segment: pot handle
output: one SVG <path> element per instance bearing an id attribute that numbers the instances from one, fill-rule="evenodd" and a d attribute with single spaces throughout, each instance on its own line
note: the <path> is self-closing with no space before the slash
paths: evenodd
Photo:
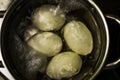
<path id="1" fill-rule="evenodd" d="M 117 60 L 110 63 L 107 63 L 104 68 L 104 69 L 108 69 L 115 68 L 120 66 L 120 56 L 118 60 L 117 58 Z M 111 14 L 107 14 L 106 17 L 109 19 L 113 20 L 119 24 L 117 25 L 120 25 L 120 17 L 119 17 L 116 15 Z M 119 27 L 120 27 L 120 26 L 117 26 Z M 108 27 L 109 27 L 109 26 L 108 25 Z"/>

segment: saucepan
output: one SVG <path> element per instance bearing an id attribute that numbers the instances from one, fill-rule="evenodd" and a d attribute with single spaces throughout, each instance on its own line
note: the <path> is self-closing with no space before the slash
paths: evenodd
<path id="1" fill-rule="evenodd" d="M 91 54 L 84 55 L 80 55 L 83 63 L 79 62 L 77 63 L 79 64 L 83 64 L 80 70 L 75 75 L 68 77 L 59 78 L 59 79 L 64 80 L 91 80 L 95 78 L 102 68 L 106 59 L 108 51 L 109 45 L 109 34 L 107 24 L 103 14 L 102 13 L 98 6 L 91 0 L 15 0 L 5 13 L 3 23 L 1 29 L 1 59 L 3 63 L 5 69 L 3 71 L 1 68 L 1 72 L 7 71 L 6 72 L 10 74 L 8 74 L 11 80 L 54 80 L 57 78 L 50 78 L 55 76 L 51 76 L 46 73 L 46 68 L 51 61 L 52 58 L 51 55 L 47 56 L 40 54 L 38 56 L 38 51 L 34 50 L 37 48 L 32 48 L 28 45 L 27 41 L 28 41 L 36 36 L 32 34 L 38 33 L 36 34 L 41 33 L 40 34 L 46 31 L 49 33 L 54 33 L 60 36 L 61 36 L 62 41 L 63 43 L 61 51 L 72 51 L 72 50 L 65 47 L 70 45 L 65 42 L 63 34 L 66 24 L 72 21 L 76 24 L 76 26 L 79 24 L 74 21 L 80 21 L 84 23 L 89 31 L 92 37 L 92 49 L 89 53 Z M 38 29 L 35 24 L 34 26 L 32 20 L 35 19 L 31 17 L 36 11 L 40 7 L 44 6 L 43 10 L 43 12 L 46 5 L 47 5 L 47 9 L 48 8 L 52 7 L 50 5 L 58 7 L 56 9 L 57 12 L 57 9 L 61 9 L 60 13 L 61 17 L 66 18 L 61 20 L 58 17 L 55 24 L 61 22 L 59 23 L 64 22 L 62 25 L 63 28 L 58 30 L 50 30 L 49 32 L 45 27 L 47 26 L 41 27 L 42 26 L 44 26 L 39 24 L 36 25 L 40 25 L 41 29 L 43 30 Z M 54 68 L 52 68 L 56 73 L 53 73 L 58 77 L 60 76 L 56 72 L 60 70 L 58 69 L 64 65 L 59 65 L 60 64 L 62 64 L 62 61 L 58 61 L 56 66 L 60 66 L 56 68 L 55 69 L 55 65 L 51 66 Z M 64 60 L 64 55 L 62 60 L 67 62 L 66 63 L 72 62 L 76 63 L 77 59 L 73 59 L 70 61 Z M 47 18 L 42 17 L 41 19 L 45 20 L 42 22 L 48 22 L 50 18 L 51 22 L 52 20 L 50 17 L 46 19 Z M 69 41 L 67 38 L 72 35 L 72 32 L 68 32 L 68 33 L 66 37 L 66 41 L 68 40 Z M 50 48 L 51 48 L 55 45 L 49 45 L 53 43 L 52 41 L 51 43 L 47 43 Z M 79 34 L 77 38 L 72 38 L 71 41 L 73 41 L 79 38 Z M 31 29 L 32 27 L 33 32 L 31 33 L 27 30 Z M 44 15 L 48 13 L 42 13 L 42 11 L 40 13 Z M 35 41 L 33 39 L 33 43 L 37 42 Z M 44 50 L 49 51 L 45 49 L 46 50 L 40 49 L 44 52 Z M 62 16 L 61 13 L 65 13 Z M 39 22 L 39 16 L 37 16 Z M 82 33 L 85 30 L 81 30 Z M 29 35 L 33 35 L 30 38 Z M 82 38 L 86 37 L 87 36 L 83 36 Z M 73 42 L 76 44 L 77 41 Z M 64 68 L 63 72 L 66 71 Z M 56 43 L 56 40 L 53 42 Z M 88 47 L 91 46 L 91 45 L 88 45 Z M 46 35 L 49 36 L 53 34 L 51 34 L 50 35 Z M 55 25 L 58 26 L 59 24 Z M 44 38 L 45 36 L 41 37 Z M 87 47 L 82 46 L 85 48 Z M 52 9 L 49 10 L 52 11 Z M 49 23 L 48 26 L 50 26 Z M 43 42 L 44 44 L 44 39 Z M 77 44 L 80 45 L 82 44 Z"/>

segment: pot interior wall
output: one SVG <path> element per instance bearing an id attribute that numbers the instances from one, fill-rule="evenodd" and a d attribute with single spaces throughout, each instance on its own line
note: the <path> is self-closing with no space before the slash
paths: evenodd
<path id="1" fill-rule="evenodd" d="M 86 24 L 88 28 L 91 32 L 93 37 L 94 45 L 94 46 L 93 50 L 91 54 L 87 56 L 81 56 L 83 60 L 83 63 L 82 68 L 78 75 L 72 77 L 70 80 L 79 80 L 88 79 L 93 75 L 96 70 L 101 64 L 100 64 L 102 60 L 105 53 L 106 41 L 106 34 L 103 22 L 99 14 L 96 10 L 92 5 L 85 1 L 79 0 L 63 0 L 65 1 L 53 0 L 24 0 L 22 1 L 18 1 L 15 6 L 13 6 L 9 9 L 5 18 L 4 21 L 2 29 L 2 51 L 4 59 L 8 67 L 8 68 L 16 79 L 19 80 L 52 80 L 45 74 L 46 73 L 41 71 L 43 68 L 43 66 L 46 66 L 51 58 L 46 58 L 45 56 L 41 55 L 40 55 L 32 54 L 33 53 L 37 53 L 37 52 L 33 50 L 28 46 L 27 45 L 25 40 L 24 39 L 24 34 L 26 29 L 33 25 L 31 20 L 31 16 L 36 8 L 41 6 L 44 5 L 54 5 L 59 6 L 65 11 L 67 20 L 66 19 L 66 23 L 72 20 L 79 20 Z M 39 62 L 39 66 L 33 62 L 36 62 L 38 60 Z M 59 34 L 61 30 L 55 32 Z"/>

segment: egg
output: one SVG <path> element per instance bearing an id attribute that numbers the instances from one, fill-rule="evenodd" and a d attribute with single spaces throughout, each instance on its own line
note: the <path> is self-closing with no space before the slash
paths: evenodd
<path id="1" fill-rule="evenodd" d="M 75 52 L 81 55 L 86 55 L 90 54 L 93 48 L 93 39 L 92 35 L 90 31 L 84 23 L 80 21 L 76 21 L 74 20 L 66 24 L 63 30 L 63 35 L 66 42 L 70 49 Z"/>
<path id="2" fill-rule="evenodd" d="M 35 50 L 47 56 L 53 56 L 60 52 L 62 48 L 62 43 L 63 45 L 62 40 L 59 36 L 54 33 L 50 32 L 44 32 L 42 33 L 37 34 L 27 41 L 27 44 Z"/>
<path id="3" fill-rule="evenodd" d="M 82 66 L 82 61 L 81 57 L 77 54 L 73 52 L 64 52 L 60 53 L 52 58 L 53 59 L 49 62 L 46 72 L 47 74 L 50 78 L 59 80 L 63 78 L 69 78 L 79 73 L 80 70 Z"/>
<path id="4" fill-rule="evenodd" d="M 54 31 L 58 30 L 62 27 L 65 22 L 66 18 L 65 19 L 65 15 L 62 9 L 61 10 L 59 4 L 58 6 L 50 5 L 44 5 L 40 7 L 35 10 L 32 16 L 32 21 L 35 26 L 39 29 L 43 31 L 53 31 L 54 29 Z"/>

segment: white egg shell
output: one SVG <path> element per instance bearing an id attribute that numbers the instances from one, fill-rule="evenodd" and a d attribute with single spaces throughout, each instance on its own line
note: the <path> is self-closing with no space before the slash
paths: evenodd
<path id="1" fill-rule="evenodd" d="M 45 31 L 49 31 L 58 30 L 62 27 L 65 22 L 66 18 L 65 17 L 64 11 L 63 13 L 62 8 L 61 10 L 59 6 L 47 5 L 43 5 L 45 6 L 41 6 L 41 7 L 36 9 L 32 17 L 32 20 L 35 26 L 41 30 Z"/>
<path id="2" fill-rule="evenodd" d="M 48 65 L 46 72 L 49 77 L 53 79 L 58 79 L 59 80 L 63 78 L 69 78 L 79 73 L 80 70 L 82 66 L 82 61 L 81 57 L 77 54 L 73 52 L 63 52 L 59 54 L 55 56 L 54 56 Z"/>
<path id="3" fill-rule="evenodd" d="M 28 45 L 37 51 L 48 56 L 53 56 L 60 52 L 62 48 L 62 39 L 57 35 L 51 32 L 42 32 L 44 33 L 40 33 L 34 36 L 29 40 L 28 39 L 28 43 L 27 41 Z"/>
<path id="4" fill-rule="evenodd" d="M 72 21 L 68 23 L 67 23 L 64 28 L 64 38 L 70 49 L 71 49 L 75 52 L 79 54 L 84 55 L 90 54 L 93 48 L 93 39 L 92 35 L 90 31 L 85 24 L 80 21 Z"/>

